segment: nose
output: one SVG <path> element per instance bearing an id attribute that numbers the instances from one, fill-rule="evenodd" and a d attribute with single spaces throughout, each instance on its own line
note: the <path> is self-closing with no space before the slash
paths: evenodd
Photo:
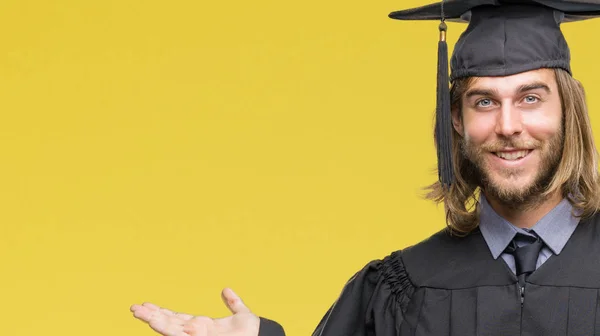
<path id="1" fill-rule="evenodd" d="M 518 134 L 522 132 L 523 128 L 521 112 L 519 109 L 514 107 L 509 104 L 504 104 L 500 110 L 500 111 L 496 125 L 496 132 L 498 135 L 502 135 L 506 137 L 510 137 Z"/>

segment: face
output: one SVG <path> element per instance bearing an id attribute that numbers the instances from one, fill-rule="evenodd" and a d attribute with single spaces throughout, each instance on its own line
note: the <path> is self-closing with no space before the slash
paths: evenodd
<path id="1" fill-rule="evenodd" d="M 461 103 L 461 111 L 453 111 L 453 121 L 455 129 L 462 137 L 462 151 L 467 160 L 472 163 L 480 178 L 480 183 L 488 197 L 493 197 L 505 204 L 514 206 L 534 200 L 545 187 L 553 176 L 562 154 L 563 137 L 562 132 L 562 111 L 560 98 L 554 72 L 548 69 L 542 69 L 504 77 L 479 77 L 466 91 Z"/>

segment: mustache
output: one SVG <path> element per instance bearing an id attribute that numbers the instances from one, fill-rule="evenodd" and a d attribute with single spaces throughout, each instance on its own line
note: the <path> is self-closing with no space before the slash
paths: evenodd
<path id="1" fill-rule="evenodd" d="M 495 141 L 482 144 L 480 147 L 481 150 L 491 152 L 495 152 L 510 148 L 515 150 L 519 150 L 538 149 L 541 147 L 541 141 L 530 139 L 532 140 L 519 139 L 513 138 L 508 139 L 503 139 Z"/>

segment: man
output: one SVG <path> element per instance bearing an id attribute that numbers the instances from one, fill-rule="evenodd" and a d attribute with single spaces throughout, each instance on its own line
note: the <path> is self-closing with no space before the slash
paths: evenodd
<path id="1" fill-rule="evenodd" d="M 418 244 L 369 263 L 352 278 L 316 328 L 315 336 L 376 335 L 600 335 L 600 177 L 597 170 L 597 155 L 582 87 L 571 75 L 569 50 L 559 27 L 561 23 L 583 19 L 600 14 L 600 1 L 572 1 L 544 0 L 525 1 L 473 0 L 449 0 L 442 3 L 391 13 L 394 19 L 441 19 L 438 103 L 435 134 L 438 156 L 439 181 L 429 188 L 428 198 L 445 204 L 448 228 Z M 161 334 L 170 336 L 207 335 L 282 336 L 283 331 L 278 324 L 253 314 L 231 290 L 225 289 L 222 296 L 234 315 L 218 320 L 175 313 L 149 304 L 132 306 L 133 314 Z M 452 58 L 450 79 L 447 72 L 444 19 L 467 20 L 470 24 L 457 43 Z M 449 80 L 453 83 L 449 93 L 447 85 Z"/>

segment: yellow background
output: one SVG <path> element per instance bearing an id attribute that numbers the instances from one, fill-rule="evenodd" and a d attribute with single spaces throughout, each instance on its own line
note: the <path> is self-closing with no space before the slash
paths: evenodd
<path id="1" fill-rule="evenodd" d="M 368 261 L 415 243 L 443 227 L 442 210 L 420 198 L 420 188 L 436 179 L 432 131 L 438 22 L 400 22 L 386 18 L 390 11 L 425 4 L 421 1 L 214 1 L 180 0 L 166 1 L 4 0 L 0 5 L 0 335 L 153 335 L 150 329 L 130 316 L 129 305 L 149 301 L 191 314 L 228 315 L 218 296 L 222 287 L 232 286 L 256 313 L 281 322 L 290 336 L 310 334 L 348 278 Z M 574 73 L 586 85 L 594 128 L 598 129 L 600 94 L 597 34 L 600 22 L 588 21 L 563 28 L 572 47 Z M 451 46 L 465 26 L 452 24 L 449 31 Z"/>

